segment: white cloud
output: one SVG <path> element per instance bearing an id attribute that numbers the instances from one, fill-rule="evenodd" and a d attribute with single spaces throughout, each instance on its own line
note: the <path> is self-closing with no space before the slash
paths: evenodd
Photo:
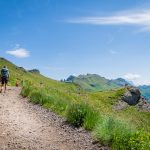
<path id="1" fill-rule="evenodd" d="M 18 58 L 25 58 L 30 56 L 30 52 L 23 48 L 16 48 L 18 49 L 6 51 L 6 53 L 14 56 Z"/>
<path id="2" fill-rule="evenodd" d="M 138 85 L 150 85 L 150 81 L 139 81 L 135 84 Z"/>
<path id="3" fill-rule="evenodd" d="M 124 75 L 124 78 L 128 80 L 133 81 L 138 79 L 141 78 L 141 75 L 138 74 L 128 73 Z"/>
<path id="4" fill-rule="evenodd" d="M 88 17 L 82 17 L 70 19 L 67 20 L 68 23 L 72 23 L 85 24 L 102 25 L 133 25 L 140 26 L 145 29 L 142 31 L 145 31 L 150 30 L 150 10 L 148 9 L 143 9 L 141 10 L 136 10 L 124 11 L 117 12 L 113 15 L 108 16 L 104 16 Z"/>
<path id="5" fill-rule="evenodd" d="M 141 85 L 150 85 L 150 80 L 145 78 L 138 74 L 130 73 L 128 73 L 124 75 L 123 78 L 129 81 L 131 81 L 135 84 L 134 85 L 138 86 Z"/>
<path id="6" fill-rule="evenodd" d="M 141 76 L 142 75 L 132 73 L 128 73 L 126 74 L 122 77 L 129 81 L 131 81 L 136 85 L 138 85 L 143 84 L 143 82 L 142 84 L 140 80 Z"/>

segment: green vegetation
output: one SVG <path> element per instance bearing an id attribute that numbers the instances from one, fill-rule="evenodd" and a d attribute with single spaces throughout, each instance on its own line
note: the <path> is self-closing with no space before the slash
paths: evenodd
<path id="1" fill-rule="evenodd" d="M 99 116 L 98 112 L 96 112 L 93 108 L 89 107 L 90 106 L 84 103 L 80 103 L 78 104 L 73 104 L 69 106 L 67 112 L 66 117 L 69 122 L 73 125 L 77 127 L 84 126 L 84 128 L 88 130 L 92 130 L 95 126 L 97 121 L 99 118 Z"/>
<path id="2" fill-rule="evenodd" d="M 150 150 L 150 132 L 147 132 L 143 130 L 142 130 L 135 132 L 130 139 L 128 143 L 129 143 L 129 145 L 132 149 L 139 150 Z"/>
<path id="3" fill-rule="evenodd" d="M 23 88 L 21 93 L 24 97 L 28 97 L 33 104 L 39 104 L 48 109 L 49 109 L 66 118 L 68 122 L 77 127 L 83 126 L 86 130 L 91 130 L 94 136 L 105 144 L 109 145 L 115 150 L 133 149 L 140 150 L 145 148 L 145 146 L 150 146 L 149 140 L 150 138 L 150 127 L 149 129 L 150 122 L 149 117 L 150 119 L 150 114 L 145 112 L 138 112 L 135 107 L 130 107 L 123 111 L 116 111 L 112 109 L 112 105 L 116 103 L 118 98 L 124 93 L 124 89 L 122 89 L 106 92 L 93 93 L 89 93 L 83 92 L 79 94 L 74 92 L 67 94 L 62 93 L 62 91 L 58 90 L 49 90 L 46 88 L 42 88 L 38 89 L 35 85 L 26 84 Z M 138 132 L 143 128 L 142 132 Z"/>
<path id="4" fill-rule="evenodd" d="M 79 104 L 73 104 L 68 108 L 67 115 L 67 120 L 73 125 L 77 127 L 83 126 L 84 120 L 85 120 L 88 109 L 88 106 L 87 105 Z"/>
<path id="5" fill-rule="evenodd" d="M 128 142 L 132 136 L 132 132 L 133 132 L 130 127 L 126 124 L 113 118 L 109 117 L 103 117 L 98 123 L 95 129 L 94 128 L 94 133 L 98 139 L 102 140 L 103 142 L 103 143 L 111 145 L 113 149 L 129 149 L 129 145 Z"/>
<path id="6" fill-rule="evenodd" d="M 113 109 L 113 105 L 117 103 L 119 99 L 123 94 L 125 89 L 121 88 L 107 91 L 90 93 L 83 90 L 76 85 L 72 83 L 68 83 L 60 82 L 47 78 L 37 73 L 25 72 L 21 69 L 9 62 L 3 59 L 0 59 L 0 66 L 7 65 L 10 70 L 11 75 L 10 84 L 15 85 L 16 80 L 23 81 L 23 87 L 21 93 L 23 97 L 28 97 L 31 102 L 35 104 L 39 104 L 47 109 L 49 109 L 55 112 L 59 115 L 64 117 L 72 124 L 77 127 L 81 126 L 88 130 L 92 132 L 93 136 L 101 141 L 105 144 L 107 144 L 115 150 L 128 150 L 132 149 L 139 150 L 146 149 L 146 145 L 149 149 L 150 145 L 150 113 L 138 111 L 135 106 L 129 106 L 124 110 L 117 111 Z"/>

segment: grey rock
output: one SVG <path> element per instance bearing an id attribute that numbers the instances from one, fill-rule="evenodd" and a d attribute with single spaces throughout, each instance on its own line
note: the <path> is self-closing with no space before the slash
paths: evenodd
<path id="1" fill-rule="evenodd" d="M 134 105 L 138 104 L 139 101 L 141 97 L 141 94 L 139 89 L 135 87 L 129 86 L 127 86 L 126 89 L 126 91 L 122 98 L 122 100 L 130 105 Z"/>

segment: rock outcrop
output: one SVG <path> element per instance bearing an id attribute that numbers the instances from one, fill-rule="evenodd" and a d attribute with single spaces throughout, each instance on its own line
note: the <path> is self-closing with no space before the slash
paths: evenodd
<path id="1" fill-rule="evenodd" d="M 122 100 L 130 105 L 134 105 L 138 104 L 139 101 L 141 97 L 141 93 L 139 89 L 135 87 L 131 86 L 127 86 L 126 89 L 125 93 L 122 98 Z"/>
<path id="2" fill-rule="evenodd" d="M 121 99 L 113 106 L 113 109 L 118 110 L 122 110 L 126 109 L 129 105 L 132 106 L 134 106 L 140 111 L 150 112 L 150 104 L 146 98 L 142 97 L 139 89 L 135 87 L 131 86 L 126 86 L 125 88 L 125 92 Z"/>

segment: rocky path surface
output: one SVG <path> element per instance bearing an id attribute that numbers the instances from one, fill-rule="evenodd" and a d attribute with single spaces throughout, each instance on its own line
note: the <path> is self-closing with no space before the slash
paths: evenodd
<path id="1" fill-rule="evenodd" d="M 54 113 L 44 109 L 37 105 L 34 105 L 28 102 L 27 98 L 22 98 L 19 94 L 21 89 L 13 87 L 9 87 L 8 91 L 4 94 L 0 94 L 0 150 L 98 150 L 109 149 L 97 143 L 95 145 L 89 133 L 82 129 L 75 129 L 67 124 L 64 119 L 60 118 Z"/>

